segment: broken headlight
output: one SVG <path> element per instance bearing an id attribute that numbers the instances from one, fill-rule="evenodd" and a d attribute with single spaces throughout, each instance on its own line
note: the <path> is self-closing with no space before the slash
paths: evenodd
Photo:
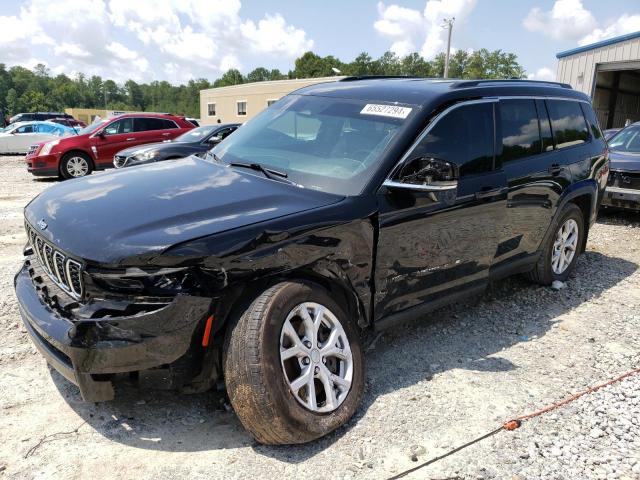
<path id="1" fill-rule="evenodd" d="M 138 268 L 129 268 L 118 271 L 92 271 L 90 274 L 94 282 L 99 288 L 116 293 L 152 296 L 172 296 L 190 291 L 196 283 L 195 273 L 189 267 L 182 268 L 163 268 L 151 270 L 145 270 Z"/>

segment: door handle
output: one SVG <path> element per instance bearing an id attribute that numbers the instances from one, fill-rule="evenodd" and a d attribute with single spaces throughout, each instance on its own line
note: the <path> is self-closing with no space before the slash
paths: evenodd
<path id="1" fill-rule="evenodd" d="M 132 141 L 136 139 L 133 137 L 129 138 L 127 138 L 126 141 Z"/>
<path id="2" fill-rule="evenodd" d="M 564 171 L 564 167 L 563 167 L 558 164 L 554 164 L 549 167 L 548 172 L 553 175 L 558 175 L 562 172 Z"/>
<path id="3" fill-rule="evenodd" d="M 490 187 L 484 188 L 482 190 L 475 193 L 475 197 L 479 200 L 483 200 L 507 194 L 509 190 L 508 187 L 504 187 L 495 189 Z"/>
<path id="4" fill-rule="evenodd" d="M 167 136 L 171 135 L 171 133 L 163 133 L 162 136 Z"/>

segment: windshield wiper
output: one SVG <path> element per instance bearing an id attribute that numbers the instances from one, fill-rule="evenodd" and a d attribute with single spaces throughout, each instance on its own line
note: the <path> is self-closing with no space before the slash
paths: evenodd
<path id="1" fill-rule="evenodd" d="M 247 168 L 263 173 L 267 178 L 274 180 L 278 180 L 282 181 L 288 178 L 288 174 L 287 173 L 268 168 L 266 168 L 260 164 L 256 163 L 232 162 L 228 164 L 231 166 Z M 289 180 L 285 180 L 289 183 L 294 183 Z M 216 158 L 215 153 L 213 158 Z"/>

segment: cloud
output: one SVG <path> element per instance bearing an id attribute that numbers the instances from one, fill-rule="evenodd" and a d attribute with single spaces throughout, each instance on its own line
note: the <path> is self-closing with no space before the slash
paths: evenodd
<path id="1" fill-rule="evenodd" d="M 460 28 L 473 10 L 476 4 L 476 0 L 427 0 L 423 12 L 393 4 L 387 6 L 382 2 L 378 2 L 378 19 L 374 24 L 374 28 L 379 34 L 392 42 L 390 50 L 401 56 L 417 51 L 425 58 L 432 59 L 446 48 L 447 30 L 441 26 L 445 18 L 455 17 L 455 28 Z"/>
<path id="2" fill-rule="evenodd" d="M 558 40 L 576 40 L 590 32 L 598 25 L 592 13 L 584 8 L 581 0 L 557 0 L 550 11 L 543 11 L 537 7 L 531 9 L 523 22 L 524 27 L 531 31 L 540 32 Z"/>
<path id="3" fill-rule="evenodd" d="M 547 67 L 542 67 L 535 72 L 528 75 L 528 79 L 533 80 L 551 81 L 555 81 L 556 75 L 554 71 Z"/>
<path id="4" fill-rule="evenodd" d="M 534 32 L 539 32 L 556 40 L 575 41 L 580 45 L 585 45 L 609 38 L 640 30 L 640 14 L 630 15 L 625 13 L 616 19 L 601 26 L 592 13 L 584 7 L 582 0 L 556 0 L 550 11 L 544 11 L 537 7 L 531 9 L 522 23 L 527 30 Z"/>
<path id="5" fill-rule="evenodd" d="M 640 31 L 640 14 L 632 15 L 624 14 L 616 20 L 610 23 L 605 28 L 597 28 L 591 33 L 582 38 L 579 42 L 579 45 L 585 45 L 606 39 L 638 31 Z"/>
<path id="6" fill-rule="evenodd" d="M 74 2 L 63 0 L 25 0 L 16 15 L 0 17 L 0 61 L 12 65 L 25 63 L 25 59 L 41 59 L 53 72 L 69 74 L 80 71 L 87 75 L 99 75 L 121 82 L 130 78 L 138 81 L 167 80 L 173 83 L 183 83 L 190 79 L 202 77 L 214 79 L 228 66 L 240 67 L 239 58 L 252 60 L 254 64 L 267 64 L 271 61 L 291 60 L 313 47 L 313 42 L 304 30 L 288 23 L 283 15 L 276 13 L 265 14 L 264 18 L 250 19 L 241 17 L 241 0 L 168 0 L 160 2 L 153 0 L 85 0 Z"/>

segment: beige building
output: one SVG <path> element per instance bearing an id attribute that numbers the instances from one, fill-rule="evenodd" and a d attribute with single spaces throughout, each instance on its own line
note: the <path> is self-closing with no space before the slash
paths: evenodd
<path id="1" fill-rule="evenodd" d="M 65 113 L 72 115 L 76 119 L 85 123 L 88 125 L 94 121 L 96 117 L 104 118 L 108 118 L 114 116 L 129 113 L 139 113 L 132 111 L 119 111 L 99 109 L 71 108 L 65 109 Z"/>
<path id="2" fill-rule="evenodd" d="M 202 125 L 217 123 L 222 123 L 245 122 L 282 97 L 300 88 L 313 84 L 338 80 L 344 77 L 332 77 L 269 81 L 248 83 L 231 86 L 207 89 L 200 91 L 200 119 Z"/>
<path id="3" fill-rule="evenodd" d="M 559 82 L 570 84 L 573 88 L 581 91 L 591 96 L 602 128 L 619 128 L 629 121 L 640 121 L 640 32 L 636 32 L 556 54 L 558 61 L 557 78 Z"/>

